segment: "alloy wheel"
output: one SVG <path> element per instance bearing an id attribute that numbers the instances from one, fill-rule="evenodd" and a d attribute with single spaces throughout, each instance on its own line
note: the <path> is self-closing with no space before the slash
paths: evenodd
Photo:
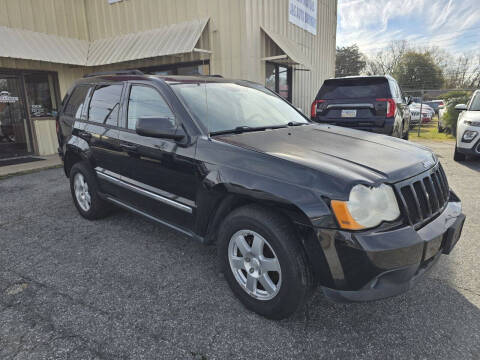
<path id="1" fill-rule="evenodd" d="M 239 230 L 230 239 L 228 249 L 229 264 L 236 280 L 243 290 L 256 299 L 265 301 L 274 298 L 278 293 L 281 287 L 282 275 L 279 261 L 272 247 L 266 239 L 256 232 L 249 230 Z"/>
<path id="2" fill-rule="evenodd" d="M 77 202 L 82 210 L 86 212 L 90 211 L 91 203 L 91 197 L 89 191 L 88 183 L 85 180 L 84 176 L 80 173 L 76 173 L 74 177 L 74 189 L 75 195 Z"/>

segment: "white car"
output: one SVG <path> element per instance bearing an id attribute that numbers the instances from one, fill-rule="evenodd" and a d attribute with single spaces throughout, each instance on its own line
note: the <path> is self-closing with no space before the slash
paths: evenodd
<path id="1" fill-rule="evenodd" d="M 422 123 L 430 122 L 432 119 L 434 112 L 434 110 L 429 107 L 429 106 L 425 104 L 421 105 L 420 103 L 413 103 L 409 105 L 411 116 L 410 126 L 412 127 L 418 125 L 420 122 L 420 106 L 422 110 Z"/>
<path id="2" fill-rule="evenodd" d="M 447 109 L 446 105 L 440 105 L 438 111 L 438 130 L 440 133 L 444 131 L 445 129 L 445 125 L 443 122 L 443 118 L 447 110 Z"/>
<path id="3" fill-rule="evenodd" d="M 467 155 L 480 157 L 480 90 L 476 90 L 471 99 L 467 105 L 463 104 L 459 104 L 455 106 L 455 110 L 462 111 L 459 116 L 457 124 L 457 136 L 454 157 L 454 161 L 464 161 Z"/>
<path id="4" fill-rule="evenodd" d="M 409 108 L 418 109 L 422 108 L 422 112 L 426 112 L 433 115 L 435 114 L 435 110 L 431 107 L 428 105 L 424 103 L 423 104 L 417 103 L 411 103 L 409 106 Z"/>

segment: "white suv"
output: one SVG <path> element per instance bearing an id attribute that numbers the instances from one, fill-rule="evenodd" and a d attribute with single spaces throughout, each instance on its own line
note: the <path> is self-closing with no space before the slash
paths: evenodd
<path id="1" fill-rule="evenodd" d="M 465 161 L 466 155 L 470 155 L 480 157 L 480 90 L 476 90 L 468 104 L 469 105 L 461 104 L 455 106 L 456 110 L 462 111 L 458 118 L 457 127 L 457 136 L 454 157 L 454 161 Z"/>

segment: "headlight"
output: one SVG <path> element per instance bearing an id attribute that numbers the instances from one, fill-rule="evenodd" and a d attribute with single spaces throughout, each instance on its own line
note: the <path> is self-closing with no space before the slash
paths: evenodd
<path id="1" fill-rule="evenodd" d="M 464 122 L 465 125 L 472 126 L 480 126 L 480 122 L 476 121 L 472 121 L 466 120 Z"/>
<path id="2" fill-rule="evenodd" d="M 462 140 L 463 142 L 467 142 L 468 143 L 472 141 L 477 135 L 477 133 L 476 131 L 466 130 L 463 135 Z"/>
<path id="3" fill-rule="evenodd" d="M 353 187 L 350 193 L 348 201 L 343 201 L 331 200 L 332 208 L 339 223 L 342 228 L 352 230 L 358 230 L 375 227 L 385 221 L 392 221 L 396 219 L 400 216 L 400 212 L 396 198 L 393 189 L 387 185 L 383 184 L 378 187 L 369 187 L 362 185 L 357 185 Z"/>

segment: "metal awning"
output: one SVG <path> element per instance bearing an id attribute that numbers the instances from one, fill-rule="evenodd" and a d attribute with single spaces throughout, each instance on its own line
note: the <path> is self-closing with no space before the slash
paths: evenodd
<path id="1" fill-rule="evenodd" d="M 34 60 L 82 66 L 97 66 L 147 58 L 196 52 L 211 53 L 206 49 L 197 49 L 196 46 L 209 20 L 208 19 L 195 20 L 171 25 L 142 32 L 126 34 L 110 38 L 101 39 L 90 42 L 83 40 L 58 36 L 21 29 L 0 26 L 0 57 Z"/>
<path id="2" fill-rule="evenodd" d="M 310 63 L 307 59 L 305 55 L 297 44 L 293 41 L 284 36 L 267 29 L 262 26 L 260 27 L 266 35 L 284 52 L 284 54 L 271 56 L 260 59 L 266 61 L 272 61 L 292 65 L 302 65 L 306 69 L 310 69 L 311 67 Z"/>
<path id="3" fill-rule="evenodd" d="M 0 26 L 0 57 L 45 61 L 73 65 L 85 65 L 89 46 L 89 42 L 85 40 L 63 37 L 21 29 Z"/>
<path id="4" fill-rule="evenodd" d="M 154 57 L 173 55 L 188 53 L 195 51 L 209 52 L 209 51 L 195 48 L 209 20 L 208 19 L 197 20 L 169 25 L 164 27 L 142 32 L 128 34 L 110 38 L 100 39 L 91 43 L 86 64 L 88 66 L 96 66 Z"/>

